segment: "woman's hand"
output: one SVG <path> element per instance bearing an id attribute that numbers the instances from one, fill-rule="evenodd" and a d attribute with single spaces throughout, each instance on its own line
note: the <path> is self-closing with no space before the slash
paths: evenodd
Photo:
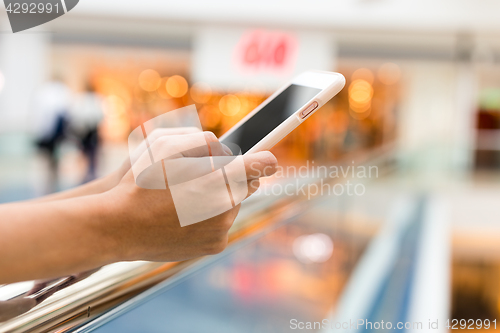
<path id="1" fill-rule="evenodd" d="M 237 215 L 240 207 L 239 205 L 219 215 L 198 223 L 182 227 L 178 217 L 170 189 L 162 190 L 145 189 L 137 186 L 133 173 L 130 169 L 125 175 L 118 186 L 104 194 L 105 200 L 113 203 L 113 221 L 104 227 L 107 233 L 106 237 L 116 244 L 120 260 L 135 260 L 178 261 L 203 255 L 219 253 L 226 247 L 228 238 L 228 231 Z M 244 162 L 249 196 L 258 189 L 260 177 L 272 175 L 276 171 L 277 159 L 269 152 L 261 152 L 240 157 Z M 188 145 L 190 141 L 195 135 L 184 135 L 174 139 Z M 206 132 L 205 137 L 208 144 L 219 142 L 212 133 Z M 197 190 L 202 191 L 211 184 L 205 184 L 200 180 Z M 217 151 L 212 148 L 212 155 L 224 156 L 224 149 Z M 181 159 L 189 158 L 191 162 L 198 159 L 193 155 Z M 198 156 L 201 164 L 203 152 Z M 213 205 L 220 204 L 214 200 Z"/>

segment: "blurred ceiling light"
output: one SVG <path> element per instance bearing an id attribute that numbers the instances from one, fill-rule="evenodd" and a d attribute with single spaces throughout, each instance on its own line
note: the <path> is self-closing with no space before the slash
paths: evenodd
<path id="1" fill-rule="evenodd" d="M 0 73 L 0 92 L 2 91 L 5 83 L 5 79 L 3 74 L 2 73 L 1 71 Z"/>
<path id="2" fill-rule="evenodd" d="M 360 79 L 367 81 L 369 84 L 373 84 L 374 79 L 374 75 L 371 70 L 370 70 L 366 68 L 361 68 L 357 70 L 352 74 L 351 79 L 353 81 Z"/>
<path id="3" fill-rule="evenodd" d="M 165 77 L 161 79 L 161 82 L 157 90 L 158 95 L 162 98 L 165 99 L 170 99 L 173 97 L 168 93 L 167 88 L 167 82 L 169 78 L 170 77 Z"/>
<path id="4" fill-rule="evenodd" d="M 218 126 L 221 120 L 221 114 L 218 109 L 214 106 L 210 105 L 207 105 L 202 107 L 199 113 L 200 120 L 203 126 L 207 128 L 214 128 Z"/>
<path id="5" fill-rule="evenodd" d="M 333 242 L 329 236 L 325 234 L 319 233 L 308 235 L 300 236 L 294 240 L 293 245 L 293 252 L 298 260 L 304 263 L 319 263 L 327 261 L 332 255 L 334 246 Z"/>
<path id="6" fill-rule="evenodd" d="M 241 102 L 237 96 L 229 94 L 222 97 L 219 102 L 219 106 L 220 110 L 224 115 L 229 116 L 233 116 L 237 114 L 241 109 Z"/>
<path id="7" fill-rule="evenodd" d="M 147 69 L 142 72 L 139 76 L 139 86 L 144 90 L 149 92 L 153 92 L 154 91 L 160 86 L 161 82 L 161 78 L 159 74 L 155 71 L 151 69 Z"/>
<path id="8" fill-rule="evenodd" d="M 384 63 L 379 69 L 377 73 L 377 76 L 380 81 L 381 82 L 386 85 L 391 85 L 396 84 L 399 80 L 401 75 L 401 71 L 398 65 L 397 65 L 393 63 Z"/>
<path id="9" fill-rule="evenodd" d="M 206 83 L 202 82 L 198 82 L 193 85 L 191 89 L 190 94 L 193 100 L 197 103 L 206 103 L 210 100 L 212 93 L 211 87 Z"/>
<path id="10" fill-rule="evenodd" d="M 166 86 L 166 87 L 168 94 L 172 96 L 172 97 L 179 98 L 185 95 L 188 91 L 188 84 L 186 80 L 186 79 L 181 76 L 177 75 L 175 75 L 167 79 Z"/>

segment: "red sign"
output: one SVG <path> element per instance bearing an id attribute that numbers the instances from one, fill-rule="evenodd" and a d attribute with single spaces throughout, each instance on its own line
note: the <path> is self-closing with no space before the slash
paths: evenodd
<path id="1" fill-rule="evenodd" d="M 298 44 L 297 39 L 294 34 L 276 31 L 252 30 L 244 33 L 236 46 L 234 53 L 234 62 L 237 69 L 245 74 L 259 74 L 263 73 L 284 74 L 292 72 L 296 65 Z"/>

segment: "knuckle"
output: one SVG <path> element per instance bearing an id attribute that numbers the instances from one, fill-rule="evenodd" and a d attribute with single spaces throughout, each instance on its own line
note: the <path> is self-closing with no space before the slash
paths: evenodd
<path id="1" fill-rule="evenodd" d="M 150 148 L 153 152 L 157 152 L 165 149 L 169 146 L 170 142 L 169 143 L 169 138 L 165 136 L 161 136 L 156 139 L 150 144 Z M 145 148 L 145 151 L 147 151 L 147 148 Z"/>
<path id="2" fill-rule="evenodd" d="M 167 137 L 169 136 L 161 136 L 157 138 L 153 144 L 158 143 L 158 145 L 166 145 L 170 138 Z"/>
<path id="3" fill-rule="evenodd" d="M 214 133 L 209 131 L 205 131 L 203 132 L 205 137 L 205 139 L 208 141 L 206 142 L 211 142 L 218 141 L 218 140 Z"/>

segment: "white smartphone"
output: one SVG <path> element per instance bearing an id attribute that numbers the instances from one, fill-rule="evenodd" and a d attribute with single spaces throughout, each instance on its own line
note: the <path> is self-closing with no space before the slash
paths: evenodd
<path id="1" fill-rule="evenodd" d="M 332 72 L 308 71 L 301 74 L 282 87 L 228 131 L 220 137 L 220 141 L 225 144 L 236 154 L 245 154 L 270 149 L 285 137 L 327 102 L 342 90 L 345 84 L 345 77 L 341 74 Z"/>

